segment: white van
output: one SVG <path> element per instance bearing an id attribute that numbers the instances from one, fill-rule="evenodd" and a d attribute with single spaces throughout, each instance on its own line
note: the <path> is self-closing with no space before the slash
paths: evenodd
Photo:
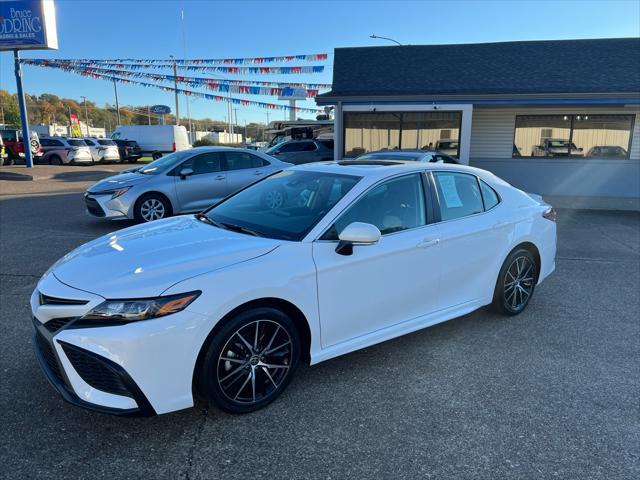
<path id="1" fill-rule="evenodd" d="M 187 132 L 185 126 L 169 125 L 129 125 L 125 126 L 118 126 L 111 136 L 112 139 L 135 140 L 141 148 L 143 155 L 150 155 L 155 159 L 159 158 L 164 154 L 191 148 L 188 138 Z"/>

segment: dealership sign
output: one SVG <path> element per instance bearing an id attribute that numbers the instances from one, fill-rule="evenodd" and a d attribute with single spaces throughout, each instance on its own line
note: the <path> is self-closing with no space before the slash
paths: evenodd
<path id="1" fill-rule="evenodd" d="M 150 112 L 159 115 L 169 114 L 171 111 L 170 107 L 165 105 L 155 105 L 150 107 Z"/>
<path id="2" fill-rule="evenodd" d="M 0 50 L 50 49 L 58 49 L 54 0 L 0 0 Z"/>

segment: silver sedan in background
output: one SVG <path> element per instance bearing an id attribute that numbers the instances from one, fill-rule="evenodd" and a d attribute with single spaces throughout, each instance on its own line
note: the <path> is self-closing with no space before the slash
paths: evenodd
<path id="1" fill-rule="evenodd" d="M 105 179 L 91 186 L 84 194 L 87 210 L 92 216 L 106 218 L 127 218 L 145 222 L 164 218 L 172 215 L 201 211 L 230 194 L 271 174 L 292 166 L 261 152 L 241 148 L 219 147 L 199 147 L 176 152 L 160 158 L 144 166 L 135 168 Z M 284 191 L 268 192 L 263 200 L 269 208 L 277 208 L 284 200 Z"/>

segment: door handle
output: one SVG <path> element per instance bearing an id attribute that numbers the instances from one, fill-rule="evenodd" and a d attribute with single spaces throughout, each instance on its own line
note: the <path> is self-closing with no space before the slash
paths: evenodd
<path id="1" fill-rule="evenodd" d="M 429 237 L 424 239 L 420 242 L 417 245 L 418 248 L 426 248 L 437 245 L 439 243 L 440 239 L 436 238 L 429 238 Z"/>
<path id="2" fill-rule="evenodd" d="M 226 177 L 223 175 L 219 175 L 215 177 L 215 180 L 224 180 Z"/>

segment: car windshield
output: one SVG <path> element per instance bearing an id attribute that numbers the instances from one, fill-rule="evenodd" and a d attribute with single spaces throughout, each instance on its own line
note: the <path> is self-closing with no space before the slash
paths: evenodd
<path id="1" fill-rule="evenodd" d="M 87 145 L 83 140 L 73 139 L 69 139 L 67 140 L 69 144 L 69 145 L 74 146 L 80 147 L 87 146 Z"/>
<path id="2" fill-rule="evenodd" d="M 174 166 L 179 162 L 194 154 L 188 150 L 182 150 L 184 151 L 175 152 L 151 162 L 147 165 L 136 172 L 136 173 L 153 175 L 161 173 Z"/>
<path id="3" fill-rule="evenodd" d="M 100 145 L 107 146 L 111 146 L 116 145 L 114 141 L 113 140 L 103 139 L 99 139 L 98 142 Z"/>
<path id="4" fill-rule="evenodd" d="M 355 160 L 394 160 L 415 161 L 419 161 L 425 155 L 420 153 L 411 154 L 407 153 L 403 154 L 385 153 L 379 153 L 377 154 L 366 154 L 359 157 Z"/>
<path id="5" fill-rule="evenodd" d="M 284 240 L 300 241 L 362 177 L 323 172 L 284 170 L 265 179 L 239 192 L 213 207 L 205 212 L 208 219 L 222 228 L 226 228 L 260 236 Z"/>

